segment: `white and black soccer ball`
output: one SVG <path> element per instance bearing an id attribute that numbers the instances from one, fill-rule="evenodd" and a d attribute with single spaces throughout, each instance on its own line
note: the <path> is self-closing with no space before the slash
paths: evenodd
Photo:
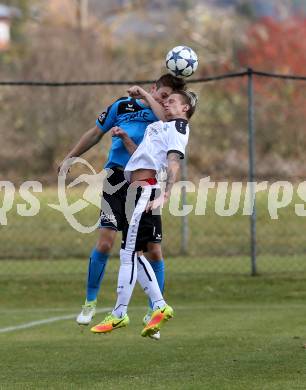
<path id="1" fill-rule="evenodd" d="M 187 77 L 191 76 L 196 70 L 198 66 L 198 59 L 196 54 L 190 47 L 184 46 L 177 46 L 169 51 L 166 57 L 166 65 L 168 72 L 175 76 L 180 78 Z"/>

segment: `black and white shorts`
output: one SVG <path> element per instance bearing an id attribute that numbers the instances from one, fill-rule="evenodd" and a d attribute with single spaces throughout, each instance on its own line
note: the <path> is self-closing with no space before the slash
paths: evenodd
<path id="1" fill-rule="evenodd" d="M 148 242 L 159 243 L 162 241 L 162 227 L 160 211 L 159 209 L 151 210 L 148 212 L 145 211 L 148 202 L 157 198 L 160 194 L 160 189 L 159 185 L 149 185 L 134 187 L 134 189 L 132 184 L 129 188 L 126 200 L 127 207 L 126 205 L 127 216 L 126 223 L 123 229 L 122 238 L 122 244 L 121 248 L 133 251 L 146 251 Z"/>
<path id="2" fill-rule="evenodd" d="M 117 231 L 121 231 L 126 223 L 125 209 L 126 193 L 127 195 L 128 184 L 125 179 L 123 170 L 114 167 L 108 171 L 108 174 L 103 184 L 103 191 L 102 195 L 101 204 L 100 219 L 99 228 L 109 228 Z"/>

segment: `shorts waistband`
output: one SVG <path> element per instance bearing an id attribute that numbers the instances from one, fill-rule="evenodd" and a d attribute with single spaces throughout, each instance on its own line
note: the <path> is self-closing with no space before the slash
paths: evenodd
<path id="1" fill-rule="evenodd" d="M 146 178 L 148 179 L 144 179 L 142 180 L 148 183 L 148 184 L 153 185 L 157 184 L 157 179 L 155 178 Z"/>
<path id="2" fill-rule="evenodd" d="M 156 178 L 147 178 L 145 179 L 137 180 L 130 184 L 134 185 L 138 185 L 141 186 L 149 184 L 147 185 L 156 185 L 158 182 Z"/>

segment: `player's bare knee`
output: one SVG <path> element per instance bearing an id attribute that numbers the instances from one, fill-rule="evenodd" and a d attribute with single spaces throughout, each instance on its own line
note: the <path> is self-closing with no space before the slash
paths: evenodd
<path id="1" fill-rule="evenodd" d="M 162 259 L 162 253 L 161 246 L 158 244 L 151 245 L 153 244 L 149 245 L 148 246 L 148 250 L 147 254 L 148 260 L 153 261 L 158 261 Z"/>
<path id="2" fill-rule="evenodd" d="M 103 228 L 100 231 L 98 240 L 96 244 L 97 251 L 108 254 L 111 250 L 114 244 L 115 239 L 116 235 L 117 232 L 115 230 Z"/>
<path id="3" fill-rule="evenodd" d="M 111 250 L 113 246 L 113 241 L 111 240 L 107 240 L 103 239 L 105 240 L 99 240 L 96 245 L 97 250 L 102 253 L 106 253 L 108 254 Z"/>

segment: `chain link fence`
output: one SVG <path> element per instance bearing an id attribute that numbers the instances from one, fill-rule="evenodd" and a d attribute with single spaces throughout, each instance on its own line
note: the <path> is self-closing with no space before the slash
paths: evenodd
<path id="1" fill-rule="evenodd" d="M 171 267 L 180 266 L 184 257 L 183 266 L 205 272 L 223 272 L 248 273 L 301 271 L 306 268 L 305 256 L 306 246 L 304 237 L 305 217 L 297 215 L 295 204 L 305 204 L 306 195 L 302 184 L 305 164 L 305 77 L 273 75 L 249 70 L 245 72 L 190 81 L 190 87 L 199 94 L 199 106 L 191 124 L 191 134 L 188 149 L 188 164 L 182 166 L 182 179 L 189 182 L 185 187 L 178 184 L 171 201 L 163 211 L 163 250 L 166 257 L 172 258 Z M 2 143 L 1 158 L 1 214 L 0 247 L 1 269 L 6 273 L 27 267 L 49 267 L 63 272 L 69 262 L 83 271 L 87 266 L 87 259 L 98 233 L 83 234 L 75 230 L 60 212 L 49 205 L 58 205 L 57 178 L 56 165 L 86 130 L 94 125 L 96 115 L 117 97 L 126 95 L 125 88 L 128 84 L 146 84 L 151 81 L 130 82 L 52 83 L 18 82 L 0 82 L 0 92 L 2 103 L 0 109 L 2 119 L 0 129 Z M 79 223 L 89 227 L 97 221 L 99 210 L 97 203 L 86 192 L 87 188 L 84 184 L 67 189 L 69 205 L 82 200 L 85 207 L 74 215 Z M 97 172 L 101 171 L 110 143 L 110 137 L 104 137 L 102 142 L 85 156 Z M 29 180 L 43 183 L 37 193 L 30 189 L 35 198 L 40 211 L 31 216 L 31 200 L 22 183 Z M 255 207 L 250 211 L 246 205 L 259 188 L 246 183 L 254 181 L 261 183 L 267 182 L 267 189 L 257 193 Z M 70 183 L 84 173 L 90 173 L 85 166 L 76 166 L 71 173 Z M 116 257 L 120 244 L 118 237 L 112 252 Z M 14 203 L 10 204 L 7 199 L 14 193 Z M 174 208 L 179 216 L 172 215 Z"/>

